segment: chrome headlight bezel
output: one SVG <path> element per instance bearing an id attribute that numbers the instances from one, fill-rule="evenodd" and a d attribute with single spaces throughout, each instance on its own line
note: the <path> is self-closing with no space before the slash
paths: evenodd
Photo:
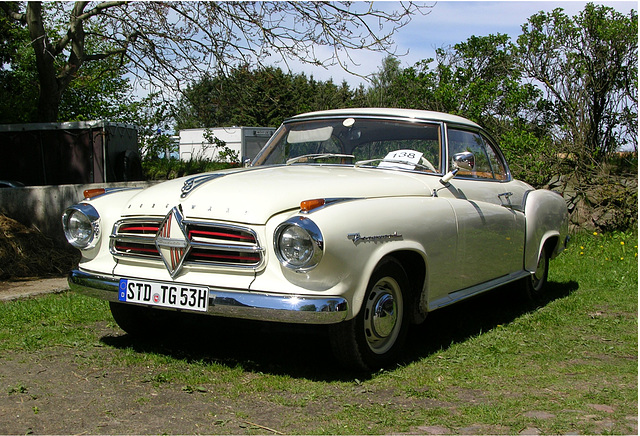
<path id="1" fill-rule="evenodd" d="M 322 258 L 324 249 L 324 240 L 321 232 L 317 225 L 309 218 L 301 216 L 296 216 L 280 224 L 276 229 L 274 233 L 274 250 L 278 259 L 283 266 L 298 272 L 306 272 L 316 267 Z M 294 255 L 294 251 L 298 256 Z"/>
<path id="2" fill-rule="evenodd" d="M 72 206 L 66 209 L 62 216 L 62 224 L 65 236 L 68 242 L 73 246 L 82 250 L 86 250 L 95 247 L 100 239 L 101 232 L 100 229 L 100 216 L 96 209 L 90 204 L 83 203 Z M 81 230 L 78 224 L 82 226 Z"/>

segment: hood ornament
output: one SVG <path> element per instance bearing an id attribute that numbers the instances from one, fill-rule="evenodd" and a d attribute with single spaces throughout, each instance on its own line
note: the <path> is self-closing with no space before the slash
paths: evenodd
<path id="1" fill-rule="evenodd" d="M 155 245 L 172 279 L 176 277 L 182 268 L 183 264 L 191 249 L 191 245 L 184 226 L 182 212 L 179 206 L 173 208 L 165 217 L 160 226 L 155 238 Z"/>
<path id="2" fill-rule="evenodd" d="M 215 179 L 223 176 L 223 174 L 204 174 L 196 176 L 190 178 L 185 181 L 183 186 L 181 189 L 182 193 L 180 197 L 183 199 L 187 197 L 192 191 L 201 185 L 205 183 Z"/>

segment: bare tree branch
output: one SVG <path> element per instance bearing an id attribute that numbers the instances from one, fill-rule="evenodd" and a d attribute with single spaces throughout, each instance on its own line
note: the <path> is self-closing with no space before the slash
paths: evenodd
<path id="1" fill-rule="evenodd" d="M 353 74 L 354 53 L 364 50 L 395 54 L 393 36 L 410 21 L 414 14 L 427 14 L 432 6 L 420 5 L 410 2 L 389 3 L 379 2 L 295 2 L 208 2 L 133 2 L 115 1 L 95 2 L 79 1 L 45 3 L 28 1 L 25 14 L 13 13 L 3 7 L 7 16 L 28 26 L 32 37 L 32 44 L 42 65 L 40 69 L 41 81 L 55 82 L 55 91 L 48 99 L 64 91 L 85 62 L 93 62 L 115 57 L 141 83 L 177 92 L 211 70 L 222 74 L 237 66 L 264 66 L 283 61 L 289 67 L 292 62 L 325 66 L 338 65 Z M 54 29 L 64 29 L 57 37 Z"/>

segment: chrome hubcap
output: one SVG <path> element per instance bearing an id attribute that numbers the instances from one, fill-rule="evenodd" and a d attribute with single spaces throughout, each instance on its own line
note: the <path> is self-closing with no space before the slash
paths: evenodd
<path id="1" fill-rule="evenodd" d="M 402 317 L 402 296 L 399 285 L 392 277 L 386 277 L 377 282 L 371 292 L 365 306 L 365 315 L 364 326 L 366 339 L 370 349 L 377 354 L 381 354 L 387 352 L 394 344 L 400 330 Z"/>

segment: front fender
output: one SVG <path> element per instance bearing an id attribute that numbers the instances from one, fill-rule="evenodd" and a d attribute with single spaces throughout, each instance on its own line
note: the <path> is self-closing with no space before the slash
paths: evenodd
<path id="1" fill-rule="evenodd" d="M 450 203 L 444 199 L 428 197 L 398 197 L 356 200 L 332 205 L 304 215 L 315 222 L 322 232 L 324 239 L 324 256 L 317 267 L 303 274 L 293 272 L 281 267 L 283 275 L 292 283 L 299 287 L 315 291 L 330 292 L 345 296 L 350 302 L 350 316 L 355 316 L 360 309 L 369 280 L 376 267 L 384 257 L 398 253 L 412 252 L 420 256 L 425 264 L 426 275 L 424 283 L 418 285 L 423 292 L 445 292 L 450 283 L 448 273 L 455 258 L 456 242 L 456 222 Z"/>
<path id="2" fill-rule="evenodd" d="M 524 202 L 524 206 L 526 221 L 526 234 L 524 264 L 524 269 L 531 272 L 535 271 L 543 248 L 548 241 L 554 241 L 549 254 L 551 258 L 556 257 L 565 247 L 568 230 L 568 211 L 564 199 L 556 193 L 548 190 L 535 190 L 527 193 Z"/>

